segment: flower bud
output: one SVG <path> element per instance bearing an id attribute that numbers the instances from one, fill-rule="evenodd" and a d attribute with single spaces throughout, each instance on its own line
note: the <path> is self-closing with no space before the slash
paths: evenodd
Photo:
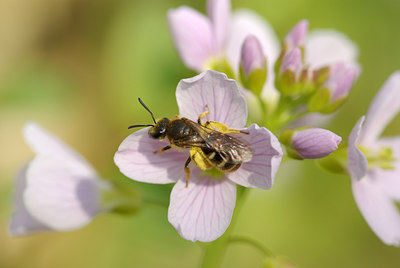
<path id="1" fill-rule="evenodd" d="M 321 158 L 327 156 L 337 149 L 341 141 L 341 137 L 328 130 L 319 128 L 307 128 L 309 129 L 290 130 L 286 130 L 281 133 L 280 138 L 281 142 L 286 145 L 287 151 L 289 156 L 296 159 L 312 159 Z"/>
<path id="2" fill-rule="evenodd" d="M 290 50 L 294 48 L 300 48 L 304 47 L 304 44 L 306 39 L 308 28 L 308 22 L 307 20 L 303 20 L 299 22 L 298 22 L 287 35 L 284 40 L 284 43 L 285 49 Z"/>
<path id="3" fill-rule="evenodd" d="M 244 86 L 252 91 L 258 95 L 261 93 L 264 84 L 267 76 L 267 72 L 266 57 L 262 49 L 261 43 L 259 41 L 255 36 L 249 34 L 244 41 L 241 49 L 240 72 L 240 77 Z"/>
<path id="4" fill-rule="evenodd" d="M 344 64 L 336 64 L 332 69 L 332 73 L 328 80 L 324 84 L 330 91 L 332 96 L 331 101 L 334 102 L 340 99 L 346 98 L 350 90 L 357 75 L 357 68 L 353 66 L 347 66 Z"/>
<path id="5" fill-rule="evenodd" d="M 347 97 L 350 90 L 358 74 L 358 68 L 354 66 L 349 66 L 342 63 L 330 66 L 329 70 L 329 76 L 318 91 L 311 97 L 308 103 L 308 107 L 309 111 L 314 112 L 330 113 L 336 110 L 344 101 Z"/>
<path id="6" fill-rule="evenodd" d="M 302 69 L 302 56 L 300 48 L 295 48 L 285 55 L 280 66 L 279 74 L 277 78 L 276 85 L 277 89 L 284 95 L 293 97 L 297 96 L 300 92 L 300 88 L 296 85 L 297 79 Z"/>

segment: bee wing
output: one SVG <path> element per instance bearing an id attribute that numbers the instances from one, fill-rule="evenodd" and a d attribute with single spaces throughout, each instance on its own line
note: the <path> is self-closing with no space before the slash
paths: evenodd
<path id="1" fill-rule="evenodd" d="M 233 137 L 227 134 L 218 132 L 219 131 L 214 131 L 207 134 L 207 138 L 204 137 L 205 145 L 209 149 L 213 150 L 217 153 L 228 163 L 247 162 L 251 161 L 253 154 L 254 150 L 253 149 L 248 142 L 242 139 L 235 137 Z"/>

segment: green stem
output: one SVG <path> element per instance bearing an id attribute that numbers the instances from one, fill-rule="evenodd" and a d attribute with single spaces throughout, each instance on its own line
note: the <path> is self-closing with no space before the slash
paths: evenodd
<path id="1" fill-rule="evenodd" d="M 143 202 L 145 206 L 147 205 L 151 206 L 155 206 L 160 207 L 164 209 L 168 209 L 168 204 L 167 204 L 164 202 L 157 200 L 148 199 L 144 199 Z"/>
<path id="2" fill-rule="evenodd" d="M 205 246 L 205 250 L 202 262 L 201 267 L 206 268 L 220 267 L 222 260 L 228 244 L 231 238 L 231 234 L 237 221 L 239 214 L 247 195 L 248 189 L 242 186 L 238 186 L 237 205 L 232 218 L 230 225 L 224 234 L 220 238 L 215 241 L 208 244 L 204 244 Z"/>
<path id="3" fill-rule="evenodd" d="M 266 247 L 260 242 L 252 238 L 244 236 L 231 236 L 229 242 L 233 243 L 237 242 L 242 243 L 246 243 L 256 248 L 260 251 L 267 257 L 274 257 L 274 254 Z"/>
<path id="4" fill-rule="evenodd" d="M 262 119 L 260 123 L 262 123 L 259 125 L 265 125 L 265 124 L 269 117 L 269 112 L 266 107 L 265 103 L 259 94 L 258 96 L 257 94 L 257 99 L 260 105 L 262 112 Z"/>

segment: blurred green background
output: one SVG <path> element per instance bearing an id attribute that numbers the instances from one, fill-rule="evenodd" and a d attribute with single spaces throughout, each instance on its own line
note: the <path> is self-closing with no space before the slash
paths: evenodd
<path id="1" fill-rule="evenodd" d="M 175 87 L 180 79 L 195 75 L 183 66 L 173 47 L 166 21 L 167 10 L 184 4 L 205 12 L 205 1 L 180 0 L 34 0 L 1 0 L 0 5 L 0 247 L 0 267 L 198 267 L 202 253 L 200 245 L 182 239 L 167 221 L 167 209 L 149 204 L 133 217 L 101 215 L 84 228 L 75 232 L 38 234 L 14 239 L 7 234 L 11 205 L 13 177 L 20 166 L 32 157 L 32 153 L 24 142 L 20 134 L 24 121 L 34 119 L 79 151 L 89 160 L 104 178 L 114 178 L 138 185 L 149 195 L 164 201 L 168 199 L 168 188 L 155 185 L 149 186 L 132 182 L 121 174 L 113 163 L 113 155 L 121 142 L 132 131 L 126 130 L 129 124 L 149 123 L 150 118 L 136 100 L 139 95 L 158 117 L 174 115 L 178 112 L 174 95 Z M 268 191 L 253 189 L 244 206 L 234 232 L 259 239 L 277 254 L 284 255 L 301 267 L 400 267 L 400 249 L 384 245 L 368 227 L 354 203 L 348 177 L 329 174 L 321 170 L 311 161 L 300 161 L 282 164 L 273 188 Z M 299 19 L 309 18 L 311 29 L 334 28 L 346 34 L 358 44 L 363 72 L 345 104 L 328 127 L 345 138 L 356 121 L 366 110 L 372 98 L 388 76 L 395 70 L 400 68 L 400 0 L 338 0 L 334 1 L 302 0 L 271 1 L 267 0 L 234 1 L 233 9 L 243 7 L 255 10 L 269 21 L 281 39 Z M 255 249 L 243 244 L 231 244 L 223 261 L 223 267 L 261 267 L 263 255 Z M 390 136 L 400 132 L 400 117 L 386 131 Z"/>

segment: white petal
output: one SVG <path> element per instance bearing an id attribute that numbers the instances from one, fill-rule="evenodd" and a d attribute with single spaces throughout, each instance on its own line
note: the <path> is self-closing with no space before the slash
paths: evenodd
<path id="1" fill-rule="evenodd" d="M 366 158 L 362 152 L 357 148 L 358 140 L 362 127 L 363 121 L 364 123 L 365 115 L 358 120 L 358 121 L 352 130 L 348 139 L 348 170 L 353 180 L 359 180 L 365 176 L 367 172 L 368 166 L 368 162 Z"/>
<path id="2" fill-rule="evenodd" d="M 394 203 L 379 187 L 375 187 L 375 185 L 370 183 L 368 175 L 360 181 L 353 180 L 352 183 L 353 194 L 356 202 L 363 216 L 371 228 L 375 233 L 385 244 L 399 246 L 400 244 L 400 217 L 398 209 Z"/>
<path id="3" fill-rule="evenodd" d="M 371 144 L 378 138 L 385 128 L 395 116 L 396 116 L 400 109 L 400 70 L 391 75 L 379 91 L 372 102 L 367 113 L 363 131 L 360 137 L 360 143 L 365 144 Z"/>
<path id="4" fill-rule="evenodd" d="M 198 75 L 192 78 L 181 80 L 177 86 L 176 95 L 180 115 L 188 118 L 197 122 L 198 115 L 206 110 L 205 106 L 208 105 L 210 114 L 203 121 L 211 120 L 220 122 L 232 128 L 243 128 L 247 120 L 247 109 L 245 99 L 241 93 L 235 80 L 230 79 L 229 80 L 225 74 L 209 70 Z"/>
<path id="5" fill-rule="evenodd" d="M 186 66 L 196 71 L 203 71 L 207 61 L 214 53 L 215 48 L 214 48 L 211 24 L 210 20 L 206 16 L 191 8 L 184 6 L 169 11 L 167 15 L 169 26 L 175 46 L 181 58 Z"/>
<path id="6" fill-rule="evenodd" d="M 280 43 L 273 29 L 266 20 L 257 14 L 249 10 L 242 9 L 234 12 L 232 18 L 230 33 L 230 37 L 227 46 L 227 55 L 228 59 L 236 74 L 238 71 L 242 45 L 245 39 L 249 35 L 254 35 L 260 42 L 267 59 L 268 72 L 267 81 L 268 86 L 273 88 L 274 80 L 273 69 L 274 71 L 274 64 L 280 53 Z"/>
<path id="7" fill-rule="evenodd" d="M 55 136 L 44 129 L 38 124 L 34 122 L 29 122 L 25 124 L 23 131 L 24 139 L 35 153 L 53 158 L 65 163 L 76 175 L 91 177 L 97 176 L 97 172 L 93 168 L 83 157 L 70 147 L 60 140 Z"/>
<path id="8" fill-rule="evenodd" d="M 212 24 L 212 28 L 214 36 L 214 40 L 216 47 L 217 53 L 221 53 L 225 45 L 228 34 L 228 28 L 230 19 L 231 5 L 230 0 L 209 0 L 207 5 L 208 7 L 208 14 Z"/>
<path id="9" fill-rule="evenodd" d="M 24 195 L 24 204 L 31 215 L 36 219 L 50 228 L 58 231 L 73 230 L 81 227 L 89 223 L 96 214 L 100 212 L 100 203 L 99 190 L 101 186 L 101 182 L 95 177 L 86 177 L 77 175 L 63 162 L 48 156 L 40 155 L 30 162 L 27 172 L 27 183 Z"/>
<path id="10" fill-rule="evenodd" d="M 21 169 L 16 178 L 13 199 L 13 211 L 9 228 L 9 233 L 15 236 L 20 235 L 24 235 L 40 231 L 47 231 L 52 230 L 46 226 L 42 223 L 33 218 L 29 212 L 26 208 L 23 199 L 23 195 L 26 188 L 26 175 L 27 165 Z"/>
<path id="11" fill-rule="evenodd" d="M 253 157 L 251 161 L 243 164 L 237 171 L 226 174 L 228 178 L 236 183 L 246 187 L 255 187 L 263 189 L 269 189 L 272 187 L 275 176 L 280 164 L 283 154 L 279 141 L 269 130 L 254 124 L 249 127 L 246 130 L 251 134 L 247 135 L 240 134 L 240 138 L 247 140 L 254 150 Z"/>
<path id="12" fill-rule="evenodd" d="M 137 181 L 162 184 L 175 182 L 180 178 L 184 176 L 184 167 L 186 160 L 189 156 L 189 152 L 181 151 L 179 152 L 172 149 L 166 151 L 162 154 L 155 154 L 154 152 L 168 145 L 168 141 L 159 141 L 149 137 L 147 133 L 148 127 L 135 132 L 127 137 L 120 145 L 114 157 L 115 164 L 119 167 L 121 172 L 128 177 Z"/>
<path id="13" fill-rule="evenodd" d="M 310 33 L 306 41 L 305 52 L 305 59 L 307 63 L 311 64 L 313 68 L 317 68 L 331 64 L 337 62 L 356 63 L 358 56 L 358 48 L 356 44 L 352 41 L 344 34 L 334 30 L 315 30 Z"/>
<path id="14" fill-rule="evenodd" d="M 172 190 L 170 204 L 168 212 L 168 219 L 182 237 L 186 240 L 207 242 L 215 240 L 223 234 L 228 227 L 230 223 L 235 205 L 236 199 L 236 185 L 224 177 L 218 178 L 202 177 L 200 169 L 193 169 L 191 179 L 186 189 L 185 184 L 185 179 L 179 180 Z"/>
<path id="15" fill-rule="evenodd" d="M 400 138 L 398 135 L 397 137 L 387 138 L 383 138 L 378 140 L 376 148 L 379 149 L 382 145 L 393 149 L 394 154 L 393 157 L 395 158 L 393 163 L 394 169 L 386 169 L 386 170 L 378 168 L 373 170 L 369 172 L 373 178 L 378 178 L 374 182 L 378 188 L 379 187 L 385 191 L 387 195 L 396 200 L 400 203 Z"/>

